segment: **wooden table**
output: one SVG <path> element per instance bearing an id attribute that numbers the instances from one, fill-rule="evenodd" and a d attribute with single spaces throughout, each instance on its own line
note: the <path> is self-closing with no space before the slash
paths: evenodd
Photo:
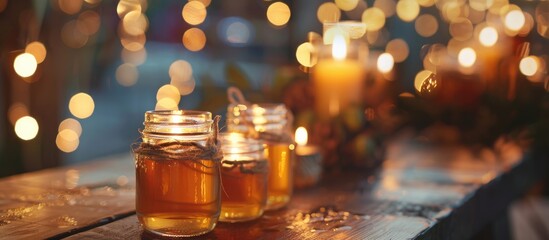
<path id="1" fill-rule="evenodd" d="M 290 205 L 286 209 L 267 213 L 259 220 L 247 223 L 235 224 L 220 223 L 214 231 L 202 237 L 208 239 L 459 239 L 472 237 L 504 213 L 510 202 L 524 194 L 527 189 L 543 177 L 547 170 L 544 157 L 523 152 L 520 148 L 512 144 L 505 145 L 496 151 L 486 149 L 474 151 L 461 147 L 431 149 L 411 144 L 393 144 L 388 150 L 387 158 L 382 167 L 373 172 L 352 171 L 329 173 L 317 187 L 296 191 Z M 0 239 L 28 239 L 51 238 L 84 239 L 114 239 L 159 238 L 141 230 L 134 212 L 134 171 L 133 160 L 130 155 L 122 155 L 81 165 L 56 168 L 0 179 Z"/>

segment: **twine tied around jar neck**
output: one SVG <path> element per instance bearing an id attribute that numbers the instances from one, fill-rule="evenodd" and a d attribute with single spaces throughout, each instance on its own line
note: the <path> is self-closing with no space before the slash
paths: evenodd
<path id="1" fill-rule="evenodd" d="M 246 110 L 243 111 L 240 111 L 241 116 L 241 123 L 246 126 L 248 130 L 246 136 L 251 138 L 264 140 L 270 142 L 293 142 L 292 136 L 287 136 L 283 134 L 275 134 L 270 132 L 262 131 L 257 131 L 254 123 L 250 119 Z M 249 106 L 253 104 L 246 100 L 243 94 L 239 88 L 235 87 L 229 87 L 227 90 L 228 101 L 232 104 Z M 288 122 L 293 123 L 293 116 L 289 110 L 286 113 L 286 117 Z M 286 127 L 291 128 L 289 123 Z M 293 130 L 289 129 L 287 130 L 290 132 Z"/>
<path id="2" fill-rule="evenodd" d="M 223 154 L 218 140 L 220 116 L 215 116 L 213 120 L 213 135 L 207 139 L 205 146 L 195 142 L 179 141 L 175 139 L 168 140 L 165 142 L 157 144 L 153 144 L 142 142 L 137 142 L 131 145 L 133 154 L 157 157 L 163 160 L 188 160 L 197 162 L 205 167 L 209 167 L 201 163 L 200 160 L 211 160 L 215 162 L 220 162 L 223 158 Z M 141 135 L 143 135 L 142 131 L 140 130 Z"/>

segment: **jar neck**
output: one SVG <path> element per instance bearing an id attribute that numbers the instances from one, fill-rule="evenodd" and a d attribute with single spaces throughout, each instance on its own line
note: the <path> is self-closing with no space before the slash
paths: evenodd
<path id="1" fill-rule="evenodd" d="M 220 134 L 219 138 L 224 157 L 223 158 L 224 161 L 238 162 L 245 161 L 266 161 L 267 158 L 265 150 L 265 145 L 262 141 L 246 137 L 240 133 L 231 132 Z"/>
<path id="2" fill-rule="evenodd" d="M 145 113 L 144 128 L 142 132 L 142 139 L 144 143 L 153 144 L 158 144 L 171 141 L 190 142 L 196 142 L 205 145 L 207 140 L 213 136 L 213 124 L 212 115 L 210 112 L 200 111 L 194 111 L 177 110 L 173 111 L 149 111 Z"/>
<path id="3" fill-rule="evenodd" d="M 244 132 L 248 132 L 251 124 L 257 132 L 267 132 L 277 134 L 284 134 L 289 130 L 288 125 L 289 124 L 288 117 L 288 111 L 284 105 L 285 104 L 252 104 L 248 105 L 240 104 L 230 104 L 227 113 L 227 124 L 229 131 Z"/>

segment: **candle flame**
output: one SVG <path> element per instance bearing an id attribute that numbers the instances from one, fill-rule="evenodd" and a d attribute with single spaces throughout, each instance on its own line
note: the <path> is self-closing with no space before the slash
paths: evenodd
<path id="1" fill-rule="evenodd" d="M 307 144 L 308 140 L 308 134 L 306 128 L 302 127 L 298 127 L 296 130 L 295 135 L 295 142 L 296 142 L 298 146 L 302 146 Z"/>
<path id="2" fill-rule="evenodd" d="M 346 40 L 345 39 L 342 35 L 338 35 L 334 36 L 332 48 L 332 55 L 334 59 L 338 60 L 342 60 L 346 58 L 347 52 Z"/>

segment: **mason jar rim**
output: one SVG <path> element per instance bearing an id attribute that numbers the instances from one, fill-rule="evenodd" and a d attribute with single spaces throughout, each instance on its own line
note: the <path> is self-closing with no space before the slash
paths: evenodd
<path id="1" fill-rule="evenodd" d="M 211 134 L 213 122 L 211 112 L 191 110 L 155 110 L 145 112 L 145 117 L 143 133 L 147 134 L 162 135 L 194 135 Z"/>

